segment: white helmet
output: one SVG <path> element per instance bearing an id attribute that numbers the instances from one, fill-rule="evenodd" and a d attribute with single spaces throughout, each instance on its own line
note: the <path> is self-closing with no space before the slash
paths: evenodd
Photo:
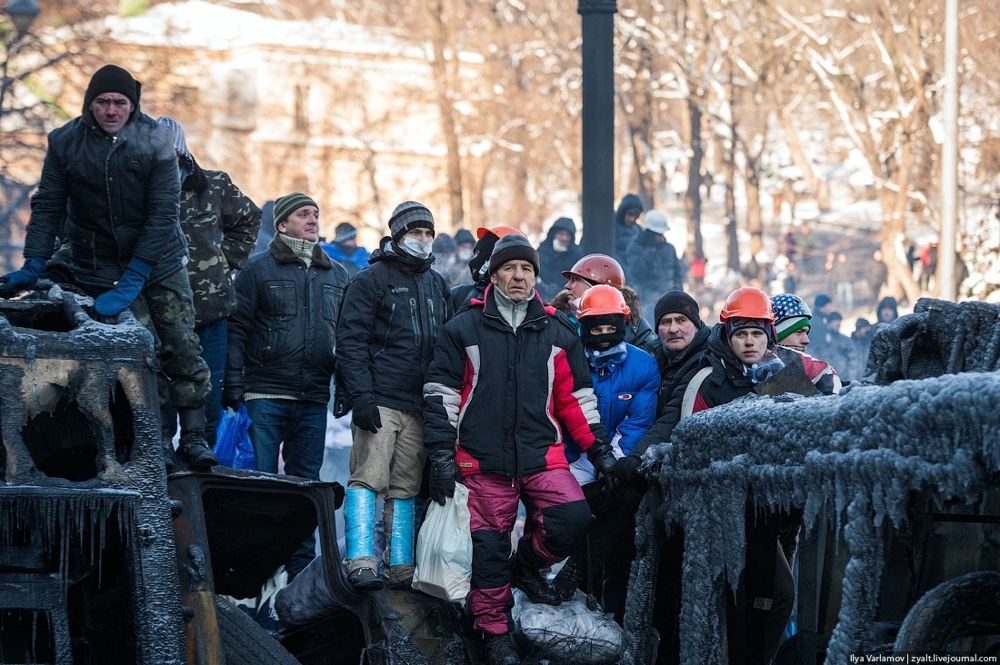
<path id="1" fill-rule="evenodd" d="M 642 225 L 644 229 L 659 234 L 663 234 L 667 232 L 669 228 L 665 214 L 659 210 L 651 209 L 644 213 Z"/>

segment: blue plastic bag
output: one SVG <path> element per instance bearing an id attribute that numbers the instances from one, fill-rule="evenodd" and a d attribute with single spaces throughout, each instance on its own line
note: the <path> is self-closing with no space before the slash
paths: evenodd
<path id="1" fill-rule="evenodd" d="M 245 404 L 241 403 L 237 412 L 230 409 L 223 409 L 217 428 L 216 443 L 214 449 L 219 465 L 240 469 L 255 470 L 256 466 L 254 450 L 248 434 L 251 420 L 247 412 Z"/>

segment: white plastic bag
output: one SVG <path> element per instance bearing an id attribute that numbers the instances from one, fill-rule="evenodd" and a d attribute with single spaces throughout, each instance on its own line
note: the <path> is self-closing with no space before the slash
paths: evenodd
<path id="1" fill-rule="evenodd" d="M 438 598 L 454 602 L 464 600 L 471 588 L 472 542 L 468 504 L 469 489 L 461 483 L 456 483 L 454 497 L 447 499 L 444 506 L 432 501 L 428 507 L 425 520 L 418 533 L 415 557 L 415 566 L 412 588 Z"/>

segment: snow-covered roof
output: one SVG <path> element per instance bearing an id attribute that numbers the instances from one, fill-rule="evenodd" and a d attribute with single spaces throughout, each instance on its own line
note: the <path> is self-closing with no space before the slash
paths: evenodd
<path id="1" fill-rule="evenodd" d="M 263 46 L 278 46 L 288 49 L 310 49 L 374 55 L 381 57 L 398 57 L 427 58 L 419 41 L 414 39 L 402 40 L 388 30 L 373 28 L 322 16 L 306 20 L 281 20 L 234 8 L 217 5 L 203 0 L 189 0 L 185 2 L 158 4 L 142 15 L 129 17 L 113 16 L 104 19 L 103 24 L 119 42 L 148 46 L 168 46 L 215 50 L 229 50 Z M 470 54 L 461 54 L 464 61 L 470 61 Z"/>

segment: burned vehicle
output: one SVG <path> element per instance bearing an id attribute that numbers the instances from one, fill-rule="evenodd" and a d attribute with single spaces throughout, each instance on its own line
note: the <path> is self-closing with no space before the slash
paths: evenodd
<path id="1" fill-rule="evenodd" d="M 436 664 L 468 662 L 459 607 L 415 592 L 356 593 L 346 580 L 337 544 L 334 513 L 344 499 L 340 484 L 214 467 L 206 472 L 164 464 L 172 456 L 161 441 L 152 335 L 127 311 L 112 320 L 95 320 L 91 299 L 42 281 L 37 289 L 12 300 L 0 300 L 0 605 L 0 663 L 49 663 L 59 665 L 193 665 L 389 663 Z M 233 599 L 256 598 L 267 581 L 309 533 L 318 528 L 322 556 L 315 559 L 310 580 L 335 602 L 297 625 L 269 631 L 233 603 Z"/>
<path id="2" fill-rule="evenodd" d="M 637 557 L 633 564 L 625 622 L 627 663 L 655 662 L 659 638 L 650 624 L 661 545 L 669 529 L 682 527 L 684 540 L 678 659 L 683 663 L 726 663 L 726 579 L 736 580 L 745 564 L 744 506 L 749 502 L 762 512 L 801 511 L 803 528 L 798 551 L 797 633 L 778 652 L 776 663 L 846 663 L 863 654 L 996 654 L 1000 648 L 1000 506 L 997 502 L 1000 474 L 1000 307 L 983 303 L 952 303 L 923 298 L 912 313 L 885 326 L 874 338 L 867 365 L 873 381 L 854 385 L 837 396 L 753 396 L 683 419 L 669 441 L 649 449 L 645 458 L 651 486 L 637 517 Z"/>

